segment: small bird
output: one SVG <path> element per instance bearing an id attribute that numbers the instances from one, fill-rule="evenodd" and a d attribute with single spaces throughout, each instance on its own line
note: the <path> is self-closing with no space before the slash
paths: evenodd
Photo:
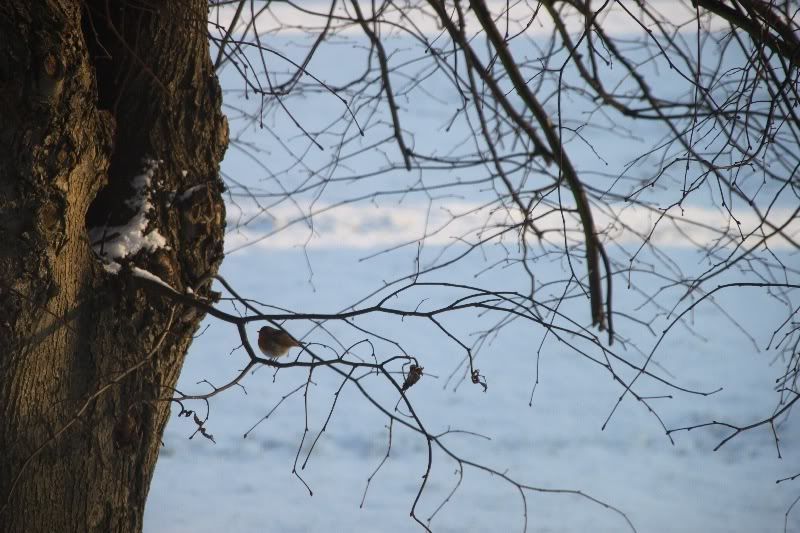
<path id="1" fill-rule="evenodd" d="M 287 333 L 281 330 L 267 326 L 263 326 L 259 331 L 258 341 L 258 345 L 262 353 L 267 356 L 273 358 L 277 358 L 284 355 L 293 347 L 301 347 L 302 345 Z"/>

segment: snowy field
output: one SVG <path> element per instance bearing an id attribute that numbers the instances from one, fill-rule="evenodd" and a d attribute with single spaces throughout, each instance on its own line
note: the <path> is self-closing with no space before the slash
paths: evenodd
<path id="1" fill-rule="evenodd" d="M 796 418 L 778 426 L 782 456 L 779 460 L 769 425 L 744 433 L 712 451 L 731 431 L 717 426 L 675 433 L 673 446 L 656 418 L 628 395 L 601 431 L 622 390 L 605 369 L 548 337 L 538 360 L 538 386 L 529 406 L 543 329 L 519 322 L 510 325 L 483 347 L 474 364 L 486 378 L 488 389 L 449 377 L 462 361 L 464 352 L 423 320 L 369 316 L 356 322 L 400 343 L 424 365 L 425 375 L 408 395 L 432 434 L 461 429 L 441 438 L 464 459 L 504 472 L 520 483 L 539 488 L 577 490 L 621 510 L 639 533 L 751 533 L 784 531 L 787 510 L 800 495 L 800 480 L 774 483 L 800 471 L 800 426 Z M 244 438 L 244 434 L 309 377 L 303 369 L 260 369 L 212 400 L 207 428 L 217 444 L 192 434 L 196 426 L 173 409 L 147 503 L 144 531 L 148 533 L 289 532 L 402 532 L 423 530 L 408 516 L 427 466 L 426 439 L 394 425 L 390 457 L 372 480 L 361 508 L 367 481 L 386 455 L 389 421 L 351 385 L 344 385 L 330 422 L 300 474 L 314 494 L 292 473 L 305 425 L 303 390 L 292 395 Z M 417 173 L 396 173 L 374 180 L 332 183 L 321 198 L 299 196 L 296 202 L 278 202 L 261 211 L 241 200 L 228 205 L 228 229 L 256 214 L 263 216 L 228 234 L 222 275 L 247 298 L 299 312 L 337 312 L 388 281 L 413 272 L 415 248 L 362 260 L 389 246 L 415 239 L 448 220 L 436 206 L 417 197 L 389 198 L 378 207 L 367 201 L 326 212 L 327 205 L 369 190 L 407 187 L 418 179 Z M 703 397 L 641 382 L 640 392 L 662 397 L 649 401 L 669 429 L 719 420 L 743 426 L 767 417 L 778 399 L 773 386 L 786 364 L 765 348 L 787 310 L 759 291 L 743 289 L 721 294 L 714 305 L 701 305 L 688 317 L 695 333 L 679 326 L 669 335 L 649 367 L 682 388 L 721 392 Z M 459 480 L 458 465 L 438 451 L 416 514 L 436 532 L 522 532 L 526 514 L 517 488 L 496 477 L 466 466 L 460 487 L 437 513 Z M 623 516 L 579 495 L 526 492 L 528 532 L 630 532 Z M 205 379 L 219 386 L 235 376 L 247 361 L 234 328 L 209 319 L 192 345 L 178 387 L 186 394 L 209 392 Z M 263 154 L 273 168 L 290 169 L 280 179 L 289 188 L 305 179 L 302 166 L 322 165 L 313 152 L 298 166 L 277 148 L 278 141 L 304 142 L 294 126 L 279 115 L 244 135 L 272 135 Z M 428 281 L 461 281 L 489 287 L 524 291 L 527 283 L 518 270 L 497 268 L 476 276 L 496 259 L 490 256 L 459 263 Z M 420 149 L 444 142 L 443 127 L 453 111 L 433 102 L 402 102 L 405 122 Z M 299 453 L 298 470 L 328 415 L 341 379 L 323 370 L 315 372 L 307 400 L 309 432 Z M 658 131 L 636 131 L 642 142 L 619 142 L 600 128 L 582 133 L 610 163 L 603 170 L 613 175 L 658 136 Z M 698 228 L 663 227 L 652 238 L 676 264 L 695 274 L 708 267 L 688 248 L 687 233 L 700 242 L 709 238 Z M 240 150 L 230 148 L 222 171 L 267 196 L 278 189 L 274 180 L 254 169 Z M 296 119 L 310 130 L 342 112 L 335 100 L 323 94 L 305 101 L 288 103 Z M 345 44 L 320 52 L 308 69 L 333 84 L 356 47 Z M 425 241 L 424 257 L 430 258 L 481 221 L 481 214 L 463 218 Z M 589 148 L 576 141 L 568 147 L 585 179 L 600 179 L 592 170 L 602 166 Z M 487 319 L 467 312 L 447 320 L 447 326 L 469 340 L 471 332 L 487 328 Z M 658 338 L 620 318 L 616 330 L 647 353 Z M 457 190 L 448 207 L 466 212 L 486 200 L 486 191 Z M 642 296 L 616 281 L 614 307 L 635 314 Z M 710 226 L 726 222 L 710 205 L 687 204 L 687 218 L 701 219 Z M 331 342 L 320 330 L 309 332 L 308 322 L 288 322 L 283 325 L 303 342 Z M 338 175 L 379 165 L 384 156 L 369 153 L 343 163 Z M 561 277 L 563 264 L 543 259 L 533 265 L 538 281 Z M 345 346 L 367 338 L 362 332 L 328 324 Z M 624 209 L 617 213 L 633 227 L 645 227 L 644 213 Z M 412 307 L 428 295 L 427 306 L 449 295 L 415 293 L 402 302 Z M 588 303 L 582 299 L 564 308 L 588 323 Z M 789 513 L 786 532 L 800 533 L 800 508 Z M 639 274 L 634 281 L 641 288 L 654 291 L 659 281 Z M 730 324 L 731 316 L 759 335 L 751 340 Z M 372 392 L 391 408 L 397 398 L 378 386 Z M 379 358 L 398 354 L 392 346 L 375 341 Z M 315 210 L 315 234 L 297 219 Z M 774 211 L 779 222 L 795 207 L 778 202 Z M 454 126 L 448 141 L 456 147 L 467 134 Z M 636 236 L 618 233 L 617 241 L 635 248 Z M 300 61 L 303 50 L 287 45 L 280 49 Z M 671 189 L 654 190 L 654 199 L 669 202 Z M 629 349 L 625 356 L 639 365 L 646 356 Z M 452 177 L 426 175 L 425 184 L 434 185 Z M 389 126 L 366 135 L 368 141 L 390 133 Z M 454 99 L 454 91 L 443 84 L 437 96 Z M 260 323 L 248 328 L 253 343 Z M 660 333 L 668 321 L 651 324 Z M 755 221 L 742 217 L 744 231 Z M 799 221 L 786 230 L 796 236 Z M 601 227 L 609 214 L 597 213 Z M 187 406 L 204 413 L 203 403 Z"/>
<path id="2" fill-rule="evenodd" d="M 443 381 L 460 359 L 441 335 L 404 340 L 435 378 L 426 377 L 409 392 L 434 433 L 454 428 L 480 432 L 493 440 L 454 434 L 447 441 L 464 456 L 513 475 L 518 481 L 539 487 L 578 489 L 623 510 L 639 532 L 740 532 L 783 531 L 785 512 L 798 493 L 792 483 L 774 484 L 800 466 L 800 428 L 795 422 L 780 429 L 783 460 L 779 460 L 767 426 L 737 437 L 716 452 L 712 450 L 729 432 L 715 428 L 675 434 L 676 444 L 671 445 L 653 417 L 635 401 L 625 400 L 605 431 L 599 430 L 620 392 L 604 370 L 567 351 L 547 351 L 540 361 L 540 380 L 532 407 L 527 406 L 536 365 L 532 347 L 538 343 L 537 333 L 518 330 L 519 336 L 501 335 L 476 363 L 490 385 L 486 393 L 468 382 L 455 391 L 443 388 Z M 303 400 L 299 394 L 289 398 L 245 439 L 241 436 L 307 376 L 299 369 L 274 372 L 263 368 L 245 379 L 246 395 L 240 388 L 228 391 L 212 401 L 209 427 L 217 445 L 199 437 L 187 439 L 195 428 L 189 420 L 174 417 L 167 428 L 146 511 L 146 532 L 289 531 L 419 531 L 408 515 L 426 463 L 425 440 L 395 428 L 390 458 L 371 484 L 363 509 L 359 507 L 366 481 L 385 453 L 387 442 L 386 420 L 352 388 L 344 388 L 329 426 L 302 474 L 314 492 L 312 498 L 291 470 L 304 427 Z M 680 396 L 656 403 L 669 428 L 719 419 L 745 424 L 764 416 L 775 398 L 769 391 L 781 365 L 771 365 L 773 354 L 755 351 L 745 338 L 732 332 L 720 315 L 709 312 L 694 317 L 714 338 L 674 337 L 658 362 L 683 385 L 709 390 L 724 386 L 725 391 L 707 398 Z M 331 309 L 335 302 L 352 300 L 391 273 L 391 265 L 354 262 L 359 254 L 346 250 L 311 253 L 316 293 L 308 289 L 306 262 L 299 251 L 233 255 L 224 264 L 223 275 L 252 297 L 304 311 Z M 514 488 L 488 475 L 467 469 L 460 489 L 432 521 L 434 531 L 522 531 L 522 501 Z M 528 504 L 529 532 L 626 531 L 626 523 L 616 514 L 576 496 L 531 494 Z M 228 354 L 238 344 L 233 330 L 216 322 L 192 345 L 179 387 L 188 391 L 205 391 L 201 378 L 220 383 L 242 366 L 242 350 Z M 456 464 L 436 454 L 432 477 L 420 503 L 419 516 L 427 519 L 457 482 Z M 328 413 L 337 383 L 317 376 L 309 398 L 310 436 L 315 437 Z M 769 302 L 741 293 L 731 304 L 752 320 L 774 318 Z M 400 338 L 412 325 L 397 322 L 384 324 L 384 332 Z M 800 513 L 791 513 L 788 531 L 800 531 Z"/>

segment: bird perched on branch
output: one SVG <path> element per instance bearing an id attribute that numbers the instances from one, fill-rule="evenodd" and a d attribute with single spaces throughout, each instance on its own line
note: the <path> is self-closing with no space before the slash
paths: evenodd
<path id="1" fill-rule="evenodd" d="M 259 331 L 258 341 L 258 345 L 262 353 L 267 356 L 273 358 L 277 358 L 284 355 L 293 347 L 301 347 L 302 345 L 287 333 L 281 330 L 267 326 L 263 326 Z"/>

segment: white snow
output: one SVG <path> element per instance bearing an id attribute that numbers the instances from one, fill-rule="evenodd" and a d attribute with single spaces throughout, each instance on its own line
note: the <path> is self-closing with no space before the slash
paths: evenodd
<path id="1" fill-rule="evenodd" d="M 103 264 L 103 268 L 108 272 L 112 274 L 118 274 L 121 268 L 120 264 L 112 261 L 112 262 Z"/>
<path id="2" fill-rule="evenodd" d="M 148 215 L 153 208 L 150 198 L 150 184 L 155 171 L 159 163 L 153 160 L 146 160 L 144 173 L 133 177 L 132 184 L 135 192 L 133 196 L 126 201 L 127 206 L 137 211 L 125 225 L 115 226 L 90 228 L 89 233 L 89 238 L 95 252 L 105 263 L 112 264 L 118 260 L 137 253 L 143 249 L 151 252 L 166 245 L 166 240 L 155 228 L 147 232 L 148 220 Z M 105 269 L 111 272 L 115 272 L 114 267 Z"/>
<path id="3" fill-rule="evenodd" d="M 205 188 L 207 186 L 204 184 L 200 184 L 191 187 L 179 195 L 177 197 L 178 201 L 184 201 L 189 198 L 197 191 Z"/>
<path id="4" fill-rule="evenodd" d="M 173 287 L 168 284 L 159 277 L 152 273 L 144 269 L 132 265 L 131 270 L 133 275 L 141 278 L 150 280 L 170 289 L 175 292 L 177 292 Z"/>
<path id="5" fill-rule="evenodd" d="M 637 401 L 625 400 L 605 431 L 599 429 L 621 391 L 605 371 L 553 341 L 546 343 L 539 364 L 540 382 L 531 408 L 527 404 L 536 369 L 535 351 L 543 330 L 521 324 L 504 332 L 480 354 L 476 364 L 489 383 L 486 394 L 468 382 L 455 391 L 443 389 L 444 380 L 460 360 L 458 348 L 418 321 L 374 317 L 356 322 L 402 342 L 423 364 L 426 374 L 409 393 L 432 433 L 454 428 L 480 432 L 493 440 L 454 434 L 447 440 L 457 452 L 539 487 L 580 489 L 625 511 L 640 533 L 714 533 L 783 531 L 784 513 L 798 493 L 797 483 L 775 484 L 775 480 L 795 472 L 800 462 L 800 427 L 792 420 L 780 429 L 782 458 L 778 460 L 768 427 L 739 436 L 717 452 L 711 451 L 728 432 L 716 427 L 675 434 L 676 446 L 671 445 L 656 421 Z M 196 428 L 173 407 L 146 507 L 145 533 L 182 532 L 213 533 L 222 529 L 240 533 L 342 531 L 397 533 L 422 530 L 407 516 L 426 465 L 426 441 L 394 425 L 391 457 L 372 482 L 363 509 L 358 508 L 366 481 L 386 453 L 386 421 L 350 384 L 343 389 L 332 419 L 304 471 L 299 467 L 328 413 L 339 379 L 324 371 L 315 371 L 309 394 L 309 429 L 297 469 L 315 492 L 312 498 L 291 471 L 306 421 L 302 391 L 284 401 L 274 414 L 245 439 L 241 436 L 288 393 L 307 379 L 308 372 L 299 368 L 274 371 L 263 368 L 243 379 L 248 394 L 236 387 L 211 400 L 211 417 L 207 426 L 219 443 L 215 446 L 201 438 L 187 439 Z M 701 331 L 731 333 L 709 339 L 677 334 L 657 359 L 681 384 L 708 390 L 724 384 L 724 392 L 705 398 L 675 393 L 673 399 L 652 400 L 670 427 L 719 419 L 748 424 L 771 410 L 774 399 L 771 386 L 781 367 L 769 365 L 773 354 L 755 352 L 713 308 L 702 308 L 694 318 Z M 363 250 L 311 251 L 316 291 L 311 289 L 302 251 L 275 250 L 255 270 L 251 254 L 233 254 L 223 263 L 222 274 L 246 296 L 303 311 L 330 309 L 361 294 L 402 267 L 390 259 L 358 263 Z M 457 493 L 432 522 L 434 532 L 477 532 L 522 531 L 522 505 L 517 491 L 491 476 L 468 469 Z M 210 388 L 196 383 L 206 378 L 217 386 L 236 375 L 246 360 L 234 328 L 207 319 L 208 329 L 193 342 L 177 388 L 187 393 L 209 392 Z M 529 498 L 528 531 L 614 533 L 628 531 L 619 516 L 574 496 L 533 494 Z M 438 454 L 418 512 L 424 521 L 457 483 L 456 464 Z M 726 301 L 727 312 L 760 320 L 777 319 L 780 309 L 751 291 Z M 329 323 L 346 345 L 366 335 Z M 480 317 L 466 317 L 451 324 L 463 331 L 486 324 Z M 482 282 L 488 285 L 506 284 L 507 273 L 495 272 Z M 614 300 L 621 310 L 635 297 L 622 289 Z M 310 326 L 294 321 L 285 326 L 300 338 Z M 800 532 L 800 514 L 790 515 L 789 533 Z M 395 352 L 390 346 L 378 342 L 379 358 Z M 543 277 L 559 265 L 541 265 L 536 268 Z M 319 330 L 307 340 L 331 343 Z M 470 272 L 459 268 L 448 279 L 470 277 Z M 647 347 L 654 341 L 638 334 L 633 340 Z M 374 386 L 381 398 L 391 398 Z M 368 349 L 358 354 L 369 360 Z M 190 406 L 204 412 L 204 405 Z"/>
<path id="6" fill-rule="evenodd" d="M 437 246 L 452 244 L 457 240 L 477 242 L 488 227 L 517 224 L 523 219 L 518 209 L 507 211 L 474 203 L 454 201 L 447 204 L 448 210 L 434 209 L 429 213 L 427 205 L 384 205 L 378 208 L 368 204 L 337 206 L 322 203 L 285 205 L 269 209 L 270 224 L 266 227 L 258 215 L 264 211 L 241 200 L 236 209 L 228 209 L 226 251 L 230 253 L 253 246 L 260 249 L 289 249 L 307 244 L 312 248 L 335 248 L 342 247 L 367 249 L 392 246 L 425 238 L 425 244 Z M 608 233 L 607 239 L 622 245 L 640 245 L 647 236 L 652 245 L 692 249 L 699 243 L 709 243 L 723 235 L 722 243 L 728 247 L 753 245 L 764 236 L 764 231 L 755 231 L 759 223 L 755 213 L 747 212 L 738 214 L 740 226 L 731 225 L 727 212 L 701 206 L 690 206 L 672 213 L 674 218 L 661 220 L 651 236 L 648 231 L 656 221 L 657 214 L 640 207 L 632 206 L 627 208 L 612 208 L 595 212 L 595 227 Z M 783 228 L 783 234 L 800 241 L 800 219 L 793 217 L 794 208 L 774 208 L 771 217 Z M 532 211 L 537 228 L 544 232 L 562 230 L 562 220 L 557 212 L 544 213 L 544 207 Z M 569 239 L 573 245 L 584 238 L 577 219 L 569 216 L 565 222 Z M 774 235 L 769 242 L 772 249 L 792 249 L 793 245 L 781 235 Z M 306 223 L 310 212 L 315 222 L 312 228 Z M 536 243 L 536 236 L 531 232 L 528 238 L 531 243 Z M 253 220 L 247 225 L 239 225 L 242 220 Z M 739 230 L 747 237 L 742 240 Z"/>

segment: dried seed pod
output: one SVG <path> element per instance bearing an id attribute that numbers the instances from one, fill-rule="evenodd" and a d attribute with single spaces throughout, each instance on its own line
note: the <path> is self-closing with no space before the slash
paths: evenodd
<path id="1" fill-rule="evenodd" d="M 417 383 L 423 374 L 424 367 L 419 366 L 415 364 L 411 364 L 409 371 L 402 386 L 401 390 L 404 392 Z"/>

